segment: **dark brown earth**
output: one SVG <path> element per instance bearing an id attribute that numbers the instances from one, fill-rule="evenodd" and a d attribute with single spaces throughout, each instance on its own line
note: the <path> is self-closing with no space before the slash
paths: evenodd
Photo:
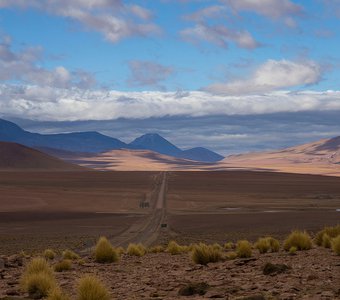
<path id="1" fill-rule="evenodd" d="M 40 151 L 15 143 L 7 142 L 0 142 L 0 170 L 43 170 L 66 171 L 87 170 L 84 168 L 64 161 L 55 157 L 46 154 Z"/>
<path id="2" fill-rule="evenodd" d="M 285 252 L 260 254 L 255 250 L 251 259 L 239 259 L 228 261 L 208 264 L 207 266 L 195 265 L 192 261 L 188 253 L 177 255 L 171 255 L 167 253 L 149 254 L 141 258 L 124 255 L 119 263 L 111 264 L 100 264 L 93 262 L 92 257 L 84 257 L 85 263 L 81 265 L 74 261 L 72 270 L 56 274 L 58 283 L 74 299 L 76 292 L 78 279 L 85 274 L 92 274 L 99 278 L 109 290 L 113 299 L 204 299 L 208 298 L 221 299 L 278 299 L 282 300 L 299 299 L 311 300 L 315 299 L 340 299 L 340 263 L 339 256 L 335 256 L 329 249 L 321 248 L 296 253 L 293 257 Z M 20 297 L 26 296 L 20 290 L 18 283 L 23 270 L 23 266 L 18 266 L 16 258 L 12 257 L 8 260 L 12 262 L 12 267 L 0 268 L 0 299 L 8 293 Z M 204 295 L 180 296 L 179 291 L 185 286 L 202 283 L 208 286 Z M 286 265 L 288 269 L 280 273 L 273 273 L 265 276 L 263 270 L 267 263 Z"/>

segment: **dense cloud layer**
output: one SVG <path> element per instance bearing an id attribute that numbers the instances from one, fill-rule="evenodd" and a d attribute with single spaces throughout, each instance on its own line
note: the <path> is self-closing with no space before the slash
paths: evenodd
<path id="1" fill-rule="evenodd" d="M 156 91 L 144 92 L 127 92 L 96 90 L 85 90 L 77 88 L 67 89 L 34 86 L 0 85 L 0 111 L 6 115 L 16 117 L 25 116 L 32 119 L 61 121 L 74 120 L 106 120 L 122 118 L 135 119 L 142 119 L 154 117 L 175 116 L 197 116 L 267 114 L 271 113 L 328 110 L 340 109 L 340 91 L 327 91 L 323 92 L 309 91 L 292 92 L 282 91 L 244 95 L 217 95 L 202 91 L 184 92 L 160 92 Z"/>

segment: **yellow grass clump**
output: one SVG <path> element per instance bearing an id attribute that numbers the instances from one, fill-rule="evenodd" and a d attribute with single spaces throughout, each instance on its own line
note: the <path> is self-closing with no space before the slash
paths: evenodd
<path id="1" fill-rule="evenodd" d="M 70 300 L 70 297 L 66 294 L 62 292 L 60 288 L 54 288 L 48 295 L 47 300 Z"/>
<path id="2" fill-rule="evenodd" d="M 280 244 L 279 241 L 271 237 L 266 237 L 264 238 L 259 238 L 257 242 L 254 244 L 255 248 L 259 250 L 260 253 L 266 253 L 270 251 L 273 252 L 278 252 L 280 248 Z"/>
<path id="3" fill-rule="evenodd" d="M 189 246 L 188 249 L 186 249 L 178 244 L 178 243 L 174 241 L 170 241 L 167 247 L 166 251 L 171 254 L 174 255 L 180 254 L 180 253 L 184 252 L 189 251 Z"/>
<path id="4" fill-rule="evenodd" d="M 237 253 L 233 251 L 230 252 L 226 254 L 226 258 L 229 260 L 233 260 L 237 258 Z"/>
<path id="5" fill-rule="evenodd" d="M 289 249 L 289 254 L 291 255 L 295 255 L 297 250 L 297 247 L 293 246 Z"/>
<path id="6" fill-rule="evenodd" d="M 340 236 L 339 234 L 336 238 L 332 239 L 332 244 L 331 242 L 332 250 L 338 255 L 340 255 Z"/>
<path id="7" fill-rule="evenodd" d="M 111 263 L 119 261 L 119 255 L 116 249 L 113 248 L 111 244 L 107 239 L 106 237 L 101 237 L 98 241 L 95 248 L 94 253 L 95 261 L 101 263 Z"/>
<path id="8" fill-rule="evenodd" d="M 312 242 L 311 238 L 307 232 L 305 231 L 300 231 L 296 230 L 298 231 L 293 231 L 287 238 L 284 242 L 284 250 L 289 251 L 291 247 L 296 247 L 298 251 L 299 250 L 308 250 L 312 248 Z"/>
<path id="9" fill-rule="evenodd" d="M 224 245 L 224 249 L 226 250 L 230 250 L 234 248 L 234 243 L 232 242 L 226 242 Z"/>
<path id="10" fill-rule="evenodd" d="M 203 243 L 199 243 L 201 244 L 196 245 L 193 250 L 191 256 L 193 261 L 197 264 L 205 265 L 209 263 L 216 262 L 222 260 L 222 253 L 220 249 L 215 248 L 211 245 L 207 245 Z"/>
<path id="11" fill-rule="evenodd" d="M 76 260 L 80 258 L 80 256 L 78 254 L 71 250 L 65 250 L 62 254 L 63 258 L 65 259 Z"/>
<path id="12" fill-rule="evenodd" d="M 111 298 L 108 291 L 105 287 L 96 277 L 90 276 L 89 275 L 84 277 L 79 280 L 77 300 L 110 300 Z"/>
<path id="13" fill-rule="evenodd" d="M 47 259 L 52 260 L 56 257 L 56 253 L 51 249 L 46 249 L 43 254 L 44 258 Z"/>
<path id="14" fill-rule="evenodd" d="M 128 248 L 127 249 L 127 254 L 133 256 L 138 256 L 140 257 L 145 255 L 146 254 L 146 250 L 144 246 L 141 244 L 129 244 Z"/>
<path id="15" fill-rule="evenodd" d="M 122 247 L 119 247 L 115 248 L 115 249 L 120 257 L 122 255 L 125 254 L 125 249 Z"/>
<path id="16" fill-rule="evenodd" d="M 153 253 L 160 253 L 165 251 L 164 247 L 160 245 L 156 246 L 154 246 L 150 248 L 149 248 L 148 252 Z"/>
<path id="17" fill-rule="evenodd" d="M 340 224 L 332 227 L 326 227 L 317 233 L 314 240 L 317 245 L 320 246 L 324 246 L 324 239 L 327 239 L 327 236 L 326 238 L 323 236 L 328 235 L 330 239 L 336 238 L 336 237 L 340 235 Z M 326 242 L 325 245 L 328 246 L 330 245 Z"/>
<path id="18" fill-rule="evenodd" d="M 55 264 L 54 267 L 55 272 L 61 272 L 69 270 L 72 268 L 72 261 L 68 259 L 65 259 Z"/>
<path id="19" fill-rule="evenodd" d="M 236 249 L 237 256 L 240 258 L 247 258 L 251 257 L 252 253 L 252 247 L 250 242 L 246 240 L 242 240 L 237 242 Z"/>
<path id="20" fill-rule="evenodd" d="M 322 246 L 326 248 L 331 248 L 331 244 L 332 238 L 326 233 L 325 233 L 322 238 Z"/>
<path id="21" fill-rule="evenodd" d="M 26 267 L 21 279 L 21 285 L 23 290 L 28 293 L 30 297 L 35 298 L 39 298 L 46 297 L 50 291 L 56 287 L 56 281 L 52 270 L 44 258 L 34 258 Z"/>

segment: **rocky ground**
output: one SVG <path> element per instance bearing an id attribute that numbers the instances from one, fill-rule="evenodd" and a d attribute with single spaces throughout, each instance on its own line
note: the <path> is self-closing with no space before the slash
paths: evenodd
<path id="1" fill-rule="evenodd" d="M 290 255 L 285 252 L 260 254 L 255 250 L 251 259 L 238 259 L 209 264 L 205 266 L 197 265 L 192 262 L 188 253 L 173 255 L 166 253 L 147 254 L 142 257 L 135 257 L 123 255 L 120 262 L 112 264 L 96 264 L 91 257 L 83 257 L 82 264 L 74 261 L 72 270 L 61 273 L 56 273 L 57 280 L 61 287 L 71 295 L 75 297 L 78 278 L 85 274 L 94 274 L 109 288 L 113 299 L 203 299 L 207 298 L 224 299 L 251 299 L 255 300 L 268 299 L 340 299 L 340 257 L 335 255 L 331 250 L 319 247 L 310 250 L 299 252 L 295 255 Z M 19 280 L 28 259 L 18 255 L 0 257 L 0 299 L 23 299 L 28 296 L 20 291 Z M 285 265 L 289 268 L 281 266 L 268 275 L 264 270 L 264 266 L 268 263 Z M 55 263 L 57 259 L 50 263 Z"/>

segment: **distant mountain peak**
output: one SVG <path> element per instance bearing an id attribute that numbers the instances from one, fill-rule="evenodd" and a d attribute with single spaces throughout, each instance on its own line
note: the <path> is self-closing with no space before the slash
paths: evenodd
<path id="1" fill-rule="evenodd" d="M 151 150 L 159 153 L 174 156 L 175 156 L 182 151 L 180 149 L 171 143 L 160 135 L 156 133 L 147 133 L 137 138 L 129 144 L 131 146 L 137 149 Z"/>

